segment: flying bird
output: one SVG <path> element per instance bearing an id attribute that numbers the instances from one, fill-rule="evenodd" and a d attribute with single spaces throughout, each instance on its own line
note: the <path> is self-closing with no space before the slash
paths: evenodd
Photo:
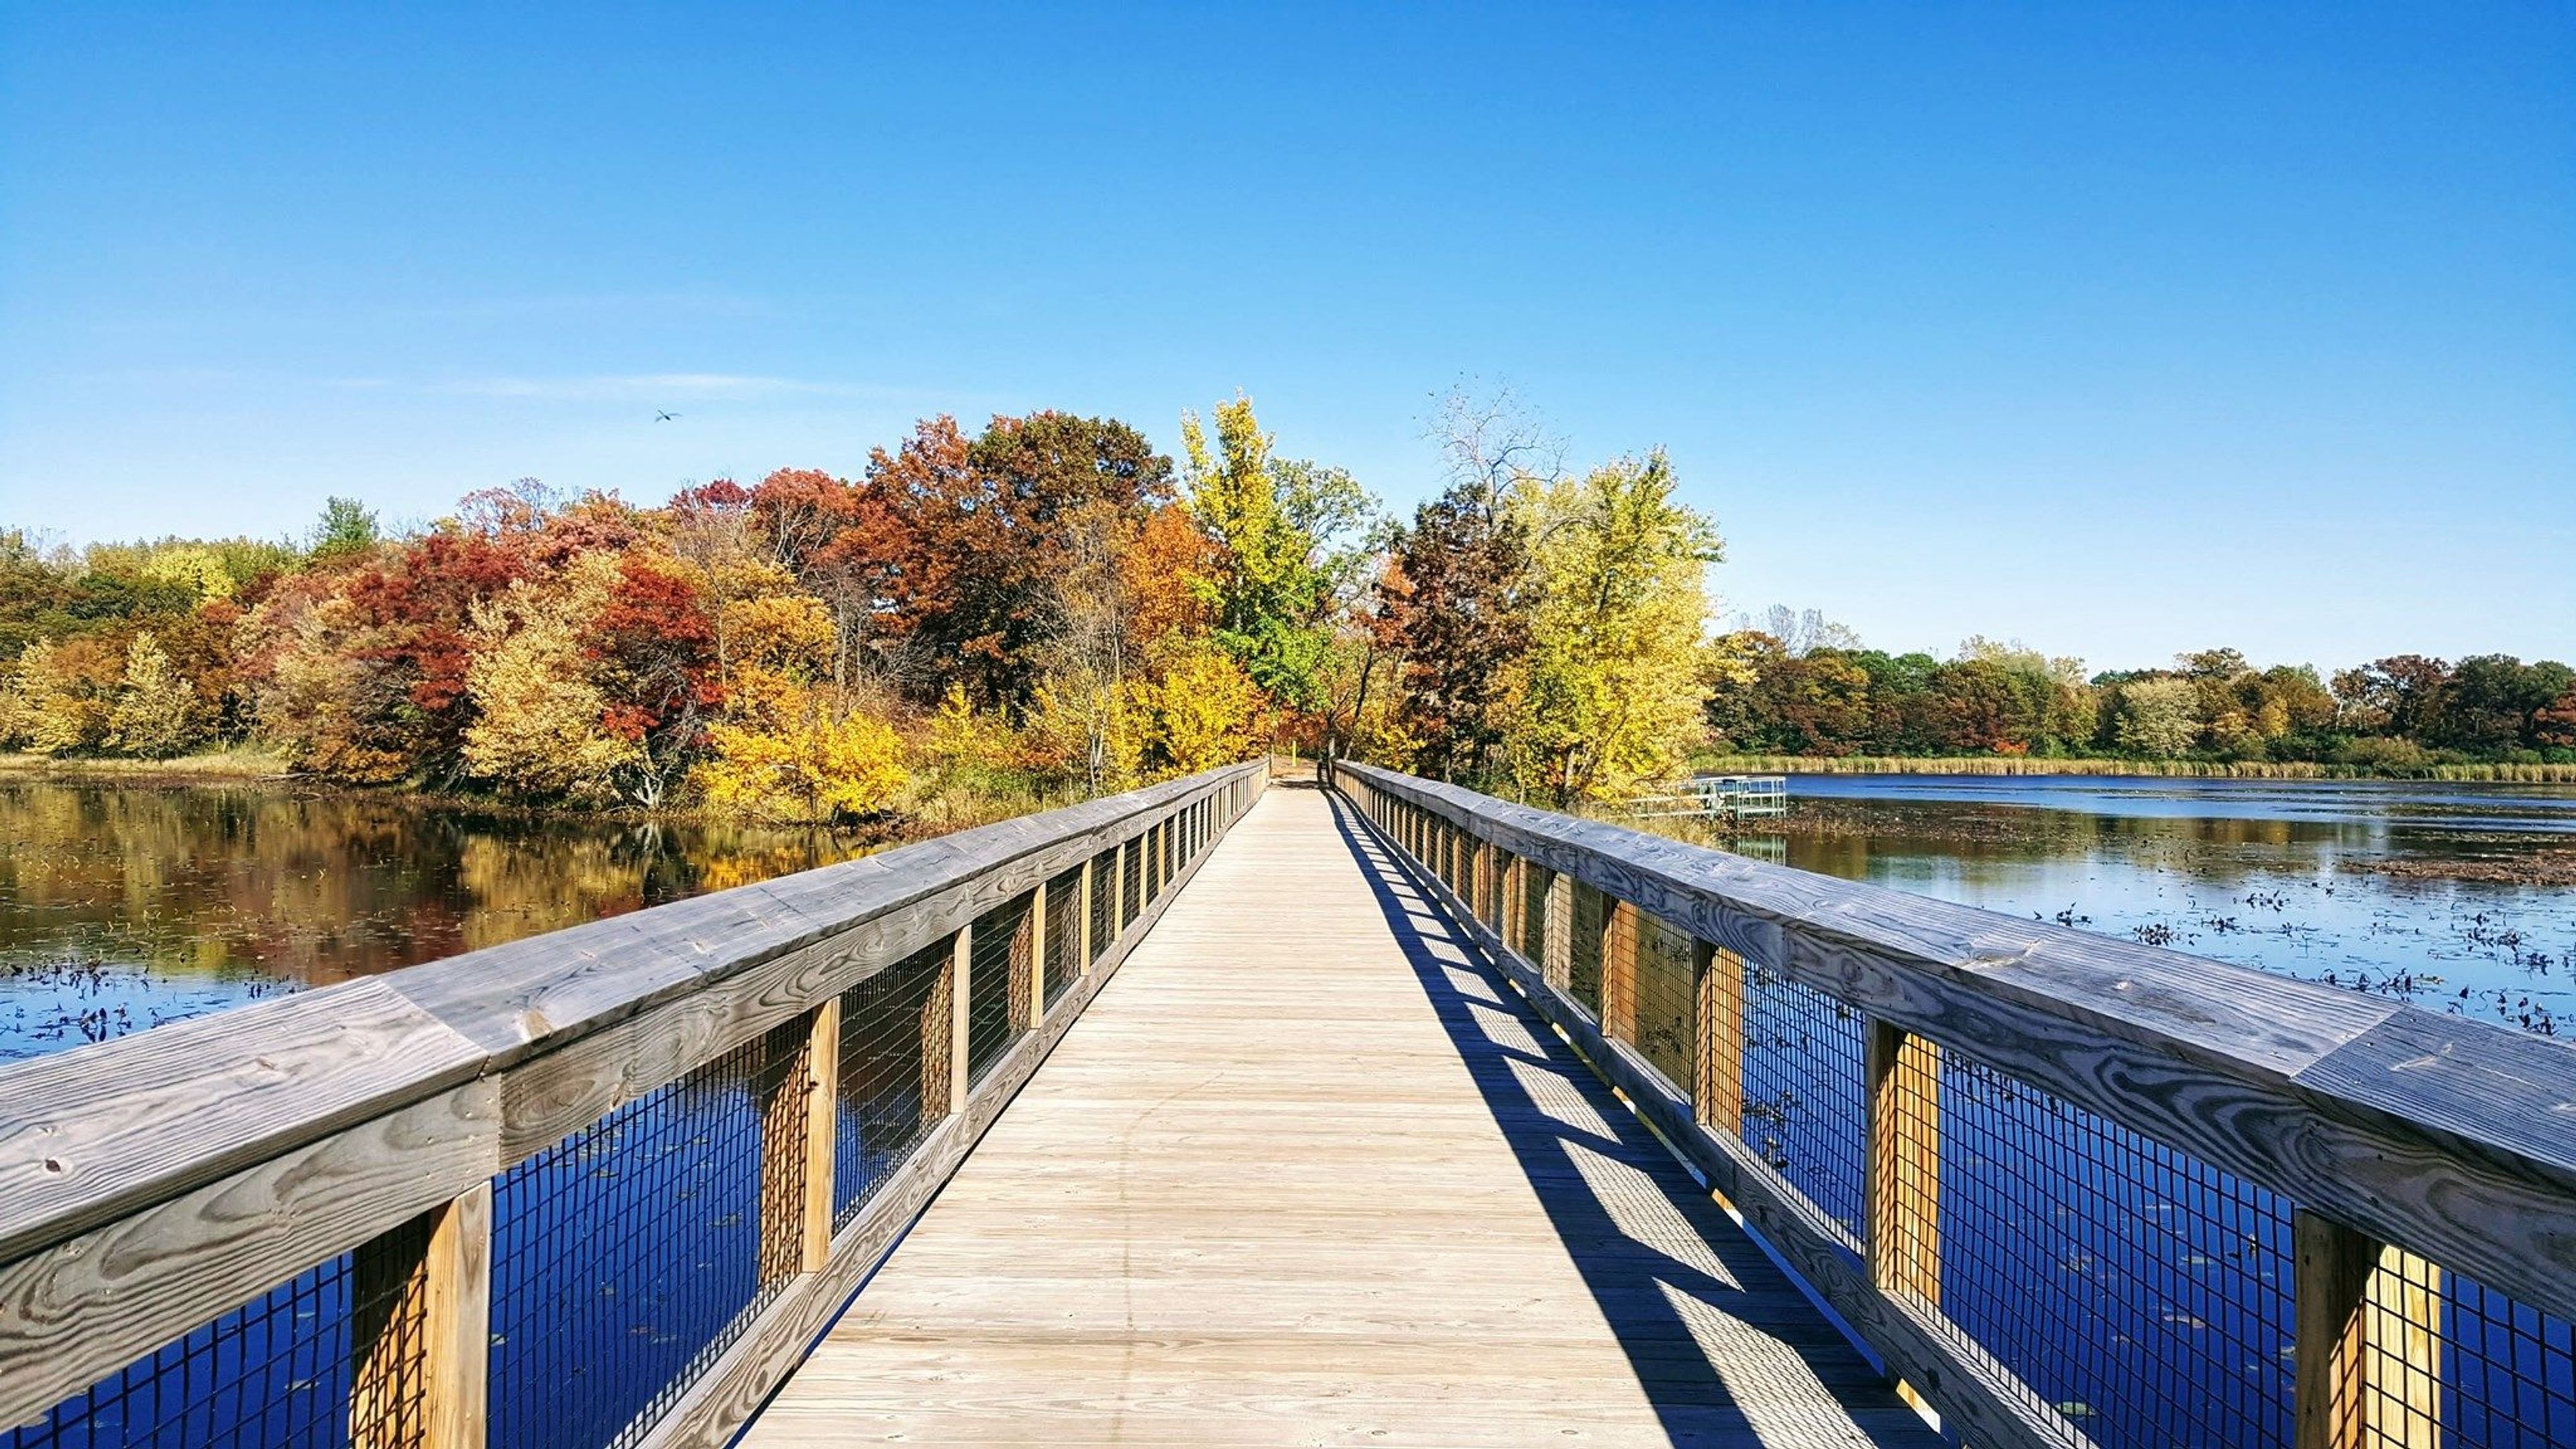
<path id="1" fill-rule="evenodd" d="M 673 420 L 680 415 L 673 412 L 657 409 L 655 418 L 656 422 Z"/>

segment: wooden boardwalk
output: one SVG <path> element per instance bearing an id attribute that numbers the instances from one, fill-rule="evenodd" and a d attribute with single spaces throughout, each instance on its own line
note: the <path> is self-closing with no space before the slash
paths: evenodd
<path id="1" fill-rule="evenodd" d="M 1937 1439 L 1552 1033 L 1460 945 L 1344 807 L 1312 789 L 1272 789 L 1224 841 L 829 1334 L 746 1433 L 752 1449 L 879 1443 L 958 1445 L 1937 1445 Z"/>

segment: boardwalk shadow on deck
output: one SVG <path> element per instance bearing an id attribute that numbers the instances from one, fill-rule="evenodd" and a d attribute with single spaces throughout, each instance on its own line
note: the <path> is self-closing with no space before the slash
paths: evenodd
<path id="1" fill-rule="evenodd" d="M 1358 863 L 1392 931 L 1538 1199 L 1629 1360 L 1668 1437 L 1677 1445 L 1940 1445 L 1942 1439 L 1918 1418 L 1579 1058 L 1479 956 L 1341 796 L 1330 795 L 1337 829 Z M 1850 1416 L 1816 1412 L 1820 1381 Z"/>

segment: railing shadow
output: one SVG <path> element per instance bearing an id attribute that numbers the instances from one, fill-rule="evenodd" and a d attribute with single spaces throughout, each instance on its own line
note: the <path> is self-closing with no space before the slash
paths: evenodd
<path id="1" fill-rule="evenodd" d="M 1676 1445 L 1751 1443 L 1934 1446 L 1942 1443 L 1577 1056 L 1471 947 L 1339 794 L 1328 792 L 1337 830 L 1358 862 L 1389 926 L 1552 1225 L 1624 1351 L 1667 1436 Z"/>

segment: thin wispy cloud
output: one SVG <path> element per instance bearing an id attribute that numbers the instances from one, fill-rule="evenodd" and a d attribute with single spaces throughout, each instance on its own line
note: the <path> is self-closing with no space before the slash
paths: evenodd
<path id="1" fill-rule="evenodd" d="M 748 400 L 767 398 L 906 398 L 926 395 L 921 389 L 763 375 L 712 373 L 653 373 L 564 377 L 497 376 L 455 379 L 433 385 L 434 391 L 500 398 L 573 402 L 637 402 L 721 399 Z"/>

